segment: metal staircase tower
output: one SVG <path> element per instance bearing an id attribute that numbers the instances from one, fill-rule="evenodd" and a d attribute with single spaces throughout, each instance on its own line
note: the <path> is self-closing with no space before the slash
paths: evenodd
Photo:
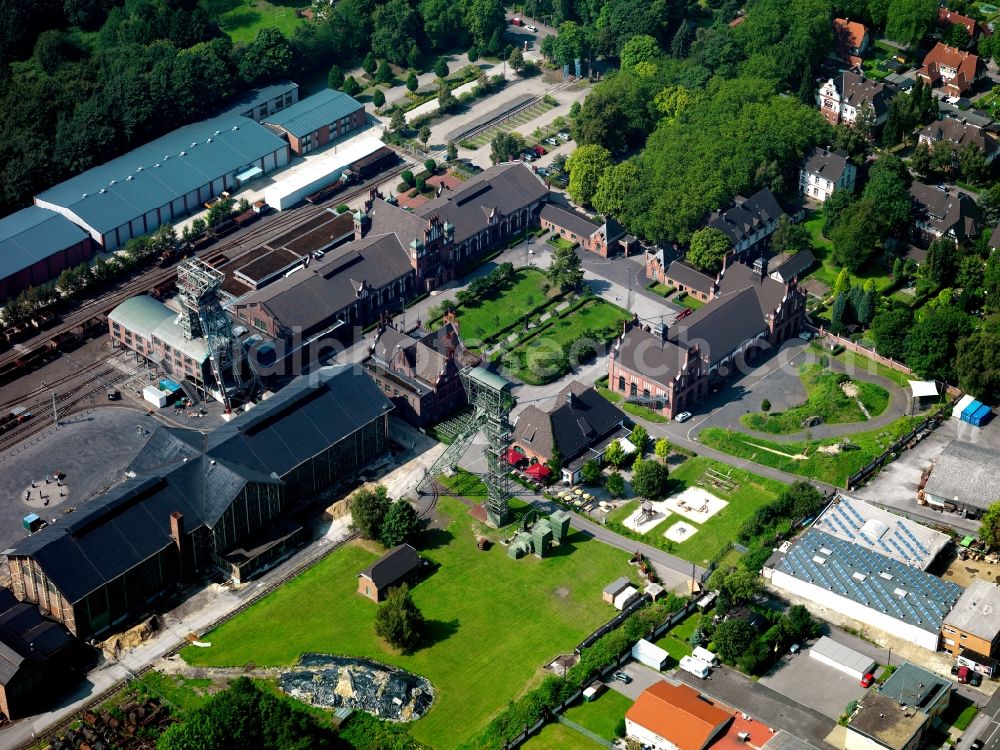
<path id="1" fill-rule="evenodd" d="M 422 493 L 438 474 L 446 468 L 454 466 L 466 451 L 481 430 L 488 442 L 484 451 L 488 471 L 484 477 L 488 496 L 484 504 L 489 523 L 498 528 L 509 522 L 510 477 L 505 455 L 510 443 L 512 428 L 510 421 L 510 412 L 515 402 L 511 394 L 512 383 L 482 367 L 465 367 L 460 374 L 469 402 L 474 411 L 468 422 L 442 454 L 427 471 L 424 478 L 418 486 L 418 491 Z"/>
<path id="2" fill-rule="evenodd" d="M 211 367 L 227 413 L 232 411 L 234 404 L 249 401 L 259 390 L 260 383 L 256 372 L 247 365 L 245 372 L 242 343 L 233 332 L 232 325 L 219 300 L 219 294 L 224 274 L 193 257 L 181 263 L 178 268 L 178 283 L 179 297 L 182 310 L 181 326 L 186 339 L 205 338 Z"/>

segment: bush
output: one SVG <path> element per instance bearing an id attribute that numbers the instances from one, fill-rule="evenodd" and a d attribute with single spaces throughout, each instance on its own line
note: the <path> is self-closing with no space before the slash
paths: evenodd
<path id="1" fill-rule="evenodd" d="M 831 350 L 831 356 L 837 356 L 845 351 L 845 347 L 840 344 L 836 344 Z"/>
<path id="2" fill-rule="evenodd" d="M 404 170 L 400 176 L 404 183 L 410 186 L 414 185 L 414 176 L 412 171 L 408 170 Z"/>
<path id="3" fill-rule="evenodd" d="M 436 161 L 433 159 L 427 159 L 424 163 L 425 171 L 430 175 L 434 175 L 436 171 L 437 167 Z"/>
<path id="4" fill-rule="evenodd" d="M 771 402 L 766 398 L 761 401 L 761 411 L 766 413 L 770 411 L 771 407 Z"/>
<path id="5" fill-rule="evenodd" d="M 350 210 L 348 205 L 344 204 L 339 204 L 336 208 L 337 213 L 340 214 L 344 213 Z"/>

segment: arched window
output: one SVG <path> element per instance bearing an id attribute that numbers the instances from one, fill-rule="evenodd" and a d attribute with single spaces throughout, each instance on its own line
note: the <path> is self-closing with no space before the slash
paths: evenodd
<path id="1" fill-rule="evenodd" d="M 635 382 L 632 382 L 630 386 L 630 396 L 632 397 L 636 397 L 638 392 L 637 385 Z"/>
<path id="2" fill-rule="evenodd" d="M 625 380 L 624 376 L 619 376 L 618 381 L 618 390 L 624 392 L 626 388 Z"/>

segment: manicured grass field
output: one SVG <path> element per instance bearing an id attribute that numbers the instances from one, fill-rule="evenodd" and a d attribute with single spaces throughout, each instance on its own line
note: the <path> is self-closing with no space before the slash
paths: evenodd
<path id="1" fill-rule="evenodd" d="M 546 243 L 557 249 L 570 249 L 575 247 L 580 243 L 575 243 L 562 237 L 562 236 L 556 234 L 551 236 L 546 239 Z"/>
<path id="2" fill-rule="evenodd" d="M 240 0 L 229 10 L 217 16 L 220 26 L 235 43 L 248 43 L 254 39 L 259 31 L 264 28 L 278 28 L 288 39 L 293 36 L 296 28 L 304 23 L 304 19 L 298 17 L 295 13 L 296 7 L 300 7 L 303 3 L 293 2 L 283 4 L 277 0 L 273 3 L 266 0 Z"/>
<path id="3" fill-rule="evenodd" d="M 845 365 L 848 373 L 862 371 L 879 375 L 888 379 L 903 388 L 909 388 L 908 382 L 913 376 L 886 366 L 867 357 L 849 350 L 845 351 L 833 357 Z M 823 347 L 819 341 L 814 341 L 811 346 L 830 356 L 829 350 Z"/>
<path id="4" fill-rule="evenodd" d="M 615 729 L 633 703 L 630 699 L 612 689 L 607 689 L 597 699 L 591 702 L 582 701 L 567 710 L 563 716 L 611 742 L 616 738 Z"/>
<path id="5" fill-rule="evenodd" d="M 858 447 L 834 454 L 820 453 L 817 449 L 822 446 L 833 445 L 841 442 L 844 438 L 833 438 L 803 442 L 780 442 L 765 440 L 721 428 L 708 428 L 699 433 L 698 440 L 704 444 L 738 457 L 745 458 L 769 467 L 815 479 L 837 486 L 844 486 L 848 478 L 880 454 L 898 438 L 907 433 L 920 419 L 904 417 L 879 430 L 852 434 L 849 438 L 851 444 Z M 795 458 L 800 455 L 806 458 Z"/>
<path id="6" fill-rule="evenodd" d="M 604 750 L 603 746 L 595 742 L 563 724 L 551 723 L 543 727 L 539 733 L 520 746 L 525 750 Z"/>
<path id="7" fill-rule="evenodd" d="M 544 560 L 532 556 L 515 562 L 498 543 L 485 553 L 475 546 L 476 533 L 493 534 L 469 517 L 466 506 L 450 498 L 442 498 L 437 507 L 446 527 L 425 535 L 418 545 L 423 555 L 440 567 L 413 588 L 414 599 L 429 622 L 428 644 L 411 655 L 400 655 L 377 638 L 372 630 L 376 604 L 356 593 L 357 573 L 377 559 L 377 552 L 359 543 L 347 544 L 225 624 L 203 636 L 212 648 L 186 648 L 181 655 L 192 664 L 208 666 L 255 664 L 263 666 L 292 664 L 306 651 L 370 657 L 427 676 L 436 690 L 435 702 L 428 715 L 411 726 L 416 740 L 446 750 L 457 746 L 540 674 L 540 667 L 554 656 L 571 651 L 579 640 L 615 613 L 600 597 L 606 583 L 629 572 L 628 554 L 576 533 Z"/>
<path id="8" fill-rule="evenodd" d="M 687 521 L 700 530 L 684 542 L 678 543 L 670 542 L 663 537 L 664 532 L 683 517 L 674 512 L 645 535 L 639 535 L 620 524 L 639 506 L 637 501 L 629 503 L 608 515 L 608 526 L 621 534 L 667 550 L 684 559 L 701 564 L 710 560 L 729 542 L 735 539 L 738 528 L 758 507 L 773 500 L 784 488 L 784 484 L 699 456 L 688 460 L 670 471 L 671 486 L 670 493 L 675 495 L 690 486 L 698 486 L 726 501 L 728 505 L 701 525 Z M 712 483 L 706 472 L 710 470 L 726 476 L 737 487 L 733 493 L 726 493 Z"/>
<path id="9" fill-rule="evenodd" d="M 785 434 L 803 431 L 802 421 L 814 416 L 819 416 L 824 424 L 835 424 L 856 422 L 863 423 L 867 420 L 856 400 L 845 394 L 839 382 L 839 374 L 816 364 L 810 364 L 799 367 L 799 374 L 807 393 L 807 402 L 779 413 L 769 413 L 757 412 L 741 416 L 740 421 L 753 430 L 775 434 Z M 859 391 L 858 398 L 873 417 L 882 413 L 888 405 L 890 395 L 882 386 L 856 379 L 853 383 Z"/>
<path id="10" fill-rule="evenodd" d="M 697 310 L 705 304 L 703 301 L 695 298 L 689 294 L 682 298 L 674 297 L 671 301 L 676 304 L 693 310 Z"/>
<path id="11" fill-rule="evenodd" d="M 622 402 L 622 395 L 603 387 L 596 387 L 597 391 L 605 398 L 612 403 L 616 404 L 624 411 L 636 417 L 655 423 L 664 423 L 669 421 L 665 416 L 646 407 L 636 404 L 626 402 Z"/>
<path id="12" fill-rule="evenodd" d="M 527 312 L 545 303 L 547 299 L 554 302 L 559 296 L 558 291 L 551 288 L 547 294 L 542 287 L 548 283 L 544 272 L 534 269 L 520 269 L 515 273 L 513 281 L 500 291 L 457 308 L 456 312 L 461 327 L 463 338 L 485 339 L 494 337 L 499 332 L 522 320 Z"/>
<path id="13" fill-rule="evenodd" d="M 660 296 L 667 297 L 675 291 L 674 287 L 663 284 L 659 282 L 654 282 L 648 285 L 647 284 L 647 289 Z"/>

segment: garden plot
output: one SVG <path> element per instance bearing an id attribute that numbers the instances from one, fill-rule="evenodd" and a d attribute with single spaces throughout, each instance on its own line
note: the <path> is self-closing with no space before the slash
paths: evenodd
<path id="1" fill-rule="evenodd" d="M 662 503 L 668 509 L 700 525 L 707 521 L 728 505 L 728 503 L 700 487 L 689 487 L 680 493 L 666 499 Z"/>
<path id="2" fill-rule="evenodd" d="M 697 533 L 698 529 L 692 525 L 684 521 L 677 521 L 663 534 L 669 541 L 677 543 L 685 542 Z"/>
<path id="3" fill-rule="evenodd" d="M 643 503 L 627 518 L 622 522 L 624 526 L 637 533 L 643 535 L 649 532 L 671 515 L 671 511 L 665 501 L 648 501 Z M 644 510 L 644 505 L 648 510 Z"/>

